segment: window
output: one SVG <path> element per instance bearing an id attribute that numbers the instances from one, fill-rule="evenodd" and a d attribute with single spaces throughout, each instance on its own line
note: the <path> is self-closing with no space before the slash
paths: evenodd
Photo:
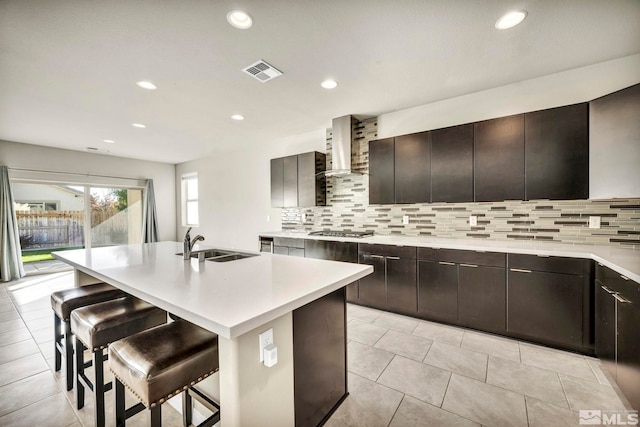
<path id="1" fill-rule="evenodd" d="M 191 173 L 189 174 L 182 175 L 182 221 L 184 226 L 199 226 L 198 203 L 198 178 L 197 173 Z"/>

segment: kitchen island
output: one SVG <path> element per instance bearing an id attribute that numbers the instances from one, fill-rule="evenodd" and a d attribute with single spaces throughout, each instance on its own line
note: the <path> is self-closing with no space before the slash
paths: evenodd
<path id="1" fill-rule="evenodd" d="M 301 425 L 323 418 L 333 410 L 346 395 L 346 324 L 344 287 L 372 272 L 372 266 L 263 254 L 227 262 L 184 260 L 178 255 L 182 250 L 182 244 L 177 242 L 154 243 L 56 252 L 53 256 L 75 267 L 75 286 L 105 282 L 219 335 L 219 384 L 207 384 L 207 391 L 214 394 L 218 388 L 221 408 L 221 422 L 223 426 L 286 426 Z M 326 368 L 335 372 L 344 377 L 344 388 L 335 402 L 321 401 L 324 393 L 335 399 L 336 391 L 301 389 L 301 384 L 311 388 L 315 377 L 321 384 L 329 372 L 318 371 Z M 258 335 L 272 327 L 279 362 L 269 369 L 259 361 Z M 299 337 L 317 334 L 319 340 L 303 340 Z M 308 402 L 314 394 L 320 394 L 318 402 Z M 328 365 L 323 361 L 329 356 L 335 358 Z M 193 251 L 208 248 L 197 244 Z M 305 348 L 315 342 L 319 345 L 315 348 Z M 333 345 L 333 349 L 323 348 L 323 345 Z M 297 375 L 294 387 L 294 370 Z"/>

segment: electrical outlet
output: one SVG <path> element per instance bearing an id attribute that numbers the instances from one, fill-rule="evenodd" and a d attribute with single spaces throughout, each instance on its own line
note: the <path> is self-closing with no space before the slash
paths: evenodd
<path id="1" fill-rule="evenodd" d="M 406 225 L 409 224 L 409 216 L 407 215 L 403 215 L 402 219 L 402 223 Z"/>
<path id="2" fill-rule="evenodd" d="M 595 229 L 599 229 L 601 226 L 601 218 L 598 216 L 590 216 L 589 219 L 589 228 Z"/>
<path id="3" fill-rule="evenodd" d="M 301 223 L 305 223 L 306 221 L 306 215 L 307 214 L 303 213 L 301 215 Z"/>
<path id="4" fill-rule="evenodd" d="M 273 328 L 271 328 L 266 331 L 260 334 L 259 335 L 259 351 L 260 353 L 259 358 L 260 362 L 264 361 L 264 348 L 271 344 L 274 344 L 273 333 Z"/>
<path id="5" fill-rule="evenodd" d="M 266 221 L 269 222 L 270 222 L 270 218 L 271 219 L 269 214 L 268 216 L 267 214 Z"/>
<path id="6" fill-rule="evenodd" d="M 469 222 L 470 226 L 477 226 L 477 216 L 472 216 L 474 215 L 470 216 L 469 217 Z"/>

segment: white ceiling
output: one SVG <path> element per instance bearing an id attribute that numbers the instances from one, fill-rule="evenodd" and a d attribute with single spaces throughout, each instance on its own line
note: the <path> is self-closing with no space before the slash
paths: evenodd
<path id="1" fill-rule="evenodd" d="M 90 146 L 113 155 L 172 163 L 180 163 L 222 150 L 245 149 L 280 138 L 330 127 L 331 118 L 347 114 L 376 115 L 630 55 L 640 53 L 640 1 L 636 0 L 257 0 L 39 0 L 0 0 L 0 139 L 84 151 Z M 240 71 L 261 58 L 285 73 L 268 83 L 260 83 Z M 519 26 L 505 31 L 495 30 L 494 23 L 504 12 L 526 8 L 529 17 Z M 250 30 L 237 30 L 226 23 L 226 12 L 239 7 L 250 13 L 255 23 Z M 139 80 L 153 80 L 160 89 L 148 92 L 134 85 Z M 341 84 L 330 92 L 318 84 L 329 76 Z M 247 118 L 237 123 L 228 117 L 238 112 Z M 147 130 L 132 128 L 134 122 L 147 124 Z M 115 139 L 116 144 L 103 143 L 103 139 Z"/>

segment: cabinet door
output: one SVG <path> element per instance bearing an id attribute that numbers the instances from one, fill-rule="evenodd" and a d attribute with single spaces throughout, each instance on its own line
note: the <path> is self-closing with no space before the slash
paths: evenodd
<path id="1" fill-rule="evenodd" d="M 394 138 L 381 139 L 383 140 L 370 141 L 369 146 L 369 204 L 391 204 L 395 203 L 394 185 Z"/>
<path id="2" fill-rule="evenodd" d="M 431 173 L 430 168 L 431 161 L 430 156 L 430 132 L 422 132 L 408 135 L 395 137 L 395 203 L 426 203 L 430 202 L 430 191 L 431 187 L 430 178 Z"/>
<path id="3" fill-rule="evenodd" d="M 433 202 L 473 202 L 473 123 L 431 131 L 431 198 Z"/>
<path id="4" fill-rule="evenodd" d="M 270 163 L 271 183 L 271 207 L 283 207 L 284 195 L 284 158 L 277 158 L 275 159 L 271 159 Z"/>
<path id="5" fill-rule="evenodd" d="M 505 322 L 506 298 L 505 268 L 499 268 L 467 265 L 459 264 L 458 298 L 458 319 L 463 325 L 492 332 L 504 333 L 506 328 Z"/>
<path id="6" fill-rule="evenodd" d="M 275 254 L 282 255 L 289 255 L 289 247 L 284 246 L 280 246 L 274 245 L 273 249 L 273 253 Z"/>
<path id="7" fill-rule="evenodd" d="M 455 263 L 446 262 L 418 261 L 418 309 L 419 313 L 444 320 L 453 321 L 457 321 L 458 277 L 458 270 Z"/>
<path id="8" fill-rule="evenodd" d="M 524 114 L 516 115 L 478 122 L 474 123 L 474 171 L 475 201 L 490 201 L 523 200 L 525 196 L 524 185 Z"/>
<path id="9" fill-rule="evenodd" d="M 589 150 L 588 127 L 588 104 L 584 103 L 574 105 L 528 113 L 525 114 L 525 154 L 526 200 L 543 199 L 554 199 L 558 200 L 577 199 L 587 199 L 589 195 Z"/>
<path id="10" fill-rule="evenodd" d="M 387 257 L 386 264 L 387 306 L 391 309 L 409 314 L 416 314 L 417 310 L 416 262 L 416 259 L 407 259 Z"/>
<path id="11" fill-rule="evenodd" d="M 634 409 L 640 410 L 640 341 L 639 337 L 640 323 L 640 308 L 631 302 L 617 302 L 617 383 L 625 396 L 629 401 Z"/>
<path id="12" fill-rule="evenodd" d="M 298 206 L 298 188 L 297 186 L 298 176 L 297 155 L 285 157 L 283 160 L 283 207 L 294 207 Z"/>
<path id="13" fill-rule="evenodd" d="M 359 280 L 359 299 L 360 303 L 382 309 L 386 308 L 385 264 L 385 260 L 383 256 L 379 255 L 369 255 L 361 254 L 359 257 L 359 264 L 373 265 L 374 269 L 373 273 Z"/>
<path id="14" fill-rule="evenodd" d="M 565 274 L 537 272 L 517 271 L 510 269 L 508 273 L 507 331 L 538 339 L 543 342 L 547 342 L 570 346 L 576 348 L 582 348 L 583 320 L 583 277 Z"/>
<path id="15" fill-rule="evenodd" d="M 616 336 L 616 325 L 615 300 L 610 289 L 600 282 L 596 280 L 595 285 L 595 352 L 597 357 L 601 360 L 603 365 L 615 380 L 616 378 L 616 358 L 615 354 Z"/>
<path id="16" fill-rule="evenodd" d="M 318 173 L 325 170 L 325 155 L 318 152 L 309 152 L 298 155 L 297 177 L 298 187 L 298 206 L 304 207 L 325 205 L 325 194 L 326 190 L 325 177 Z"/>

